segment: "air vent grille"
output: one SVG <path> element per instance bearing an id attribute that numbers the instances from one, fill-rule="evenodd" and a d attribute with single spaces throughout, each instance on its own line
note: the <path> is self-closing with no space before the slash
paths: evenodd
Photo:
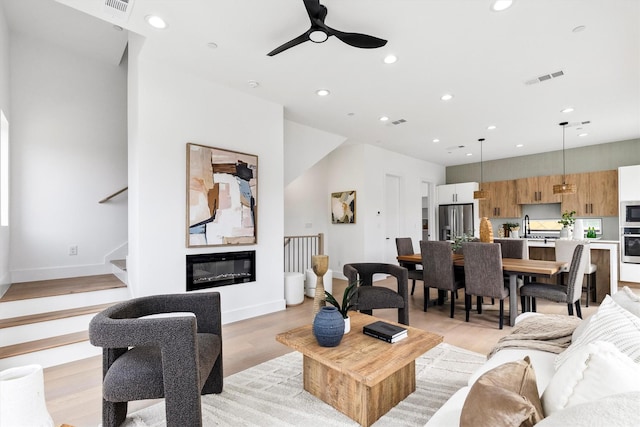
<path id="1" fill-rule="evenodd" d="M 131 13 L 133 6 L 134 0 L 104 0 L 102 11 L 109 16 L 117 19 L 123 21 L 127 21 Z"/>
<path id="2" fill-rule="evenodd" d="M 526 86 L 527 85 L 531 85 L 547 81 L 549 81 L 552 79 L 560 77 L 564 75 L 564 72 L 561 70 L 555 72 L 547 74 L 542 75 L 525 81 Z"/>
<path id="3" fill-rule="evenodd" d="M 391 122 L 390 121 L 390 125 L 392 125 L 396 126 L 407 122 L 407 120 L 405 119 L 397 119 L 399 120 L 395 120 Z"/>

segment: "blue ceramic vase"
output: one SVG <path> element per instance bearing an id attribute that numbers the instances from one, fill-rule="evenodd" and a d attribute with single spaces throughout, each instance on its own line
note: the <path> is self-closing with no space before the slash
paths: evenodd
<path id="1" fill-rule="evenodd" d="M 336 307 L 321 307 L 314 319 L 313 326 L 313 332 L 319 345 L 325 347 L 334 347 L 339 344 L 344 334 L 344 321 L 342 316 Z"/>

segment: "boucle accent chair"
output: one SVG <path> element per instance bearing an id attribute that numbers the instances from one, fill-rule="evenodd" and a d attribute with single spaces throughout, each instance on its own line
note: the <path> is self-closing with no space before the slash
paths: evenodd
<path id="1" fill-rule="evenodd" d="M 477 296 L 477 310 L 480 315 L 482 312 L 482 297 L 489 297 L 499 300 L 499 329 L 503 329 L 504 305 L 504 299 L 509 296 L 509 288 L 505 285 L 505 281 L 502 266 L 501 245 L 497 243 L 468 242 L 462 244 L 464 256 L 465 288 L 465 300 L 466 320 L 468 323 L 471 306 L 471 295 Z"/>
<path id="2" fill-rule="evenodd" d="M 423 273 L 422 268 L 413 263 L 407 263 L 399 262 L 400 266 L 407 268 L 408 272 L 408 279 L 412 281 L 411 295 L 413 295 L 415 290 L 416 280 L 423 280 Z M 412 240 L 410 237 L 404 237 L 400 238 L 396 238 L 396 244 L 397 252 L 398 256 L 405 255 L 412 255 L 415 253 Z"/>
<path id="3" fill-rule="evenodd" d="M 531 304 L 526 304 L 528 307 L 523 307 L 523 311 L 529 311 L 529 305 L 533 311 L 536 312 L 536 298 L 541 298 L 557 302 L 563 302 L 567 304 L 569 315 L 573 315 L 573 305 L 575 305 L 577 317 L 582 318 L 580 302 L 582 291 L 582 283 L 588 260 L 588 251 L 583 244 L 577 244 L 574 250 L 568 275 L 568 281 L 566 286 L 554 284 L 531 283 L 523 285 L 520 289 L 521 296 L 531 300 Z"/>
<path id="4" fill-rule="evenodd" d="M 160 295 L 137 298 L 117 304 L 97 314 L 89 324 L 90 343 L 103 348 L 103 427 L 115 427 L 121 425 L 126 418 L 128 401 L 159 398 L 165 398 L 167 426 L 202 426 L 200 394 L 221 393 L 223 384 L 220 295 L 216 292 L 186 294 Z"/>
<path id="5" fill-rule="evenodd" d="M 455 301 L 457 290 L 464 287 L 464 278 L 456 278 L 453 262 L 453 252 L 451 243 L 447 241 L 421 241 L 420 245 L 423 269 L 424 296 L 425 294 L 423 311 L 427 311 L 428 300 L 429 296 L 429 288 L 432 287 L 442 291 L 449 291 L 451 300 L 450 317 L 454 318 Z"/>
<path id="6" fill-rule="evenodd" d="M 373 309 L 392 308 L 398 308 L 398 323 L 409 325 L 408 280 L 408 271 L 406 268 L 391 264 L 381 263 L 350 263 L 343 266 L 343 274 L 347 277 L 348 283 L 359 281 L 354 303 L 356 309 L 363 313 L 371 315 Z M 373 286 L 373 274 L 387 274 L 395 277 L 397 281 L 397 292 L 384 286 Z"/>

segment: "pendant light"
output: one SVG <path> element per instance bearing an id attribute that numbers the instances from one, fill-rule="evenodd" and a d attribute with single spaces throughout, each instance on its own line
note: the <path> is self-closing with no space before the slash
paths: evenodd
<path id="1" fill-rule="evenodd" d="M 478 140 L 480 143 L 480 163 L 481 173 L 480 188 L 478 191 L 474 191 L 474 199 L 481 200 L 489 198 L 489 192 L 485 190 L 482 189 L 483 179 L 483 168 L 482 147 L 484 139 L 485 138 L 481 138 Z"/>
<path id="2" fill-rule="evenodd" d="M 576 184 L 566 184 L 566 171 L 565 148 L 565 132 L 566 126 L 569 122 L 562 122 L 558 124 L 563 127 L 563 149 L 562 153 L 563 157 L 563 180 L 562 184 L 558 184 L 553 186 L 553 194 L 557 195 L 576 194 Z"/>

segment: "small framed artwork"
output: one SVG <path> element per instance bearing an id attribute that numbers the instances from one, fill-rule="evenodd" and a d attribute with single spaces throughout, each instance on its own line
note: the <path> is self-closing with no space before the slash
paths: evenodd
<path id="1" fill-rule="evenodd" d="M 351 191 L 335 192 L 331 194 L 331 218 L 333 224 L 351 224 L 355 223 L 356 195 L 356 191 Z"/>
<path id="2" fill-rule="evenodd" d="M 257 183 L 258 157 L 254 155 L 195 144 L 187 143 L 187 219 L 186 242 L 187 247 L 257 244 Z"/>

